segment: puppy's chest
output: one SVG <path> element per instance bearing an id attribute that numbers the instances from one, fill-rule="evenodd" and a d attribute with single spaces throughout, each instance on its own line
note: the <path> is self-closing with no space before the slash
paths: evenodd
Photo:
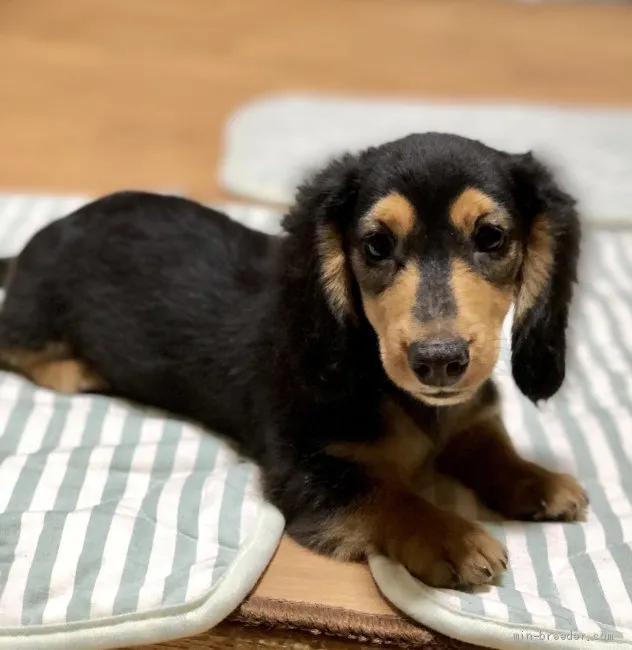
<path id="1" fill-rule="evenodd" d="M 364 466 L 369 474 L 381 480 L 413 488 L 419 487 L 424 481 L 426 475 L 430 475 L 435 457 L 442 444 L 444 436 L 441 426 L 424 426 L 416 422 L 398 405 L 388 400 L 383 406 L 383 430 L 379 438 L 371 442 L 333 445 L 330 450 L 334 455 L 347 458 Z"/>
<path id="2" fill-rule="evenodd" d="M 376 446 L 373 462 L 374 471 L 380 478 L 412 487 L 417 487 L 422 483 L 432 467 L 437 452 L 439 440 L 411 422 L 405 422 L 403 418 L 385 432 L 384 437 Z"/>

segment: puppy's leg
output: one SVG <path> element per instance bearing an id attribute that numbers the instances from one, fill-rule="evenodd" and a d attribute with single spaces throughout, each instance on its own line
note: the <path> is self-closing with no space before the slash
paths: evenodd
<path id="1" fill-rule="evenodd" d="M 316 491 L 309 496 L 309 503 L 322 503 L 317 511 L 307 515 L 307 508 L 300 508 L 300 520 L 290 523 L 289 532 L 305 545 L 342 559 L 363 559 L 369 554 L 377 552 L 393 558 L 426 583 L 438 587 L 468 586 L 490 583 L 506 566 L 506 554 L 500 543 L 477 524 L 440 509 L 419 496 L 418 489 L 432 444 L 418 424 L 388 397 L 381 403 L 382 433 L 373 442 L 341 443 L 328 445 L 327 456 L 314 466 L 320 466 L 322 474 L 301 482 L 301 487 L 308 485 Z M 345 477 L 336 488 L 332 488 L 332 477 Z M 288 500 L 297 499 L 294 493 L 287 496 Z"/>
<path id="2" fill-rule="evenodd" d="M 553 472 L 523 458 L 516 451 L 504 427 L 498 408 L 486 407 L 478 415 L 473 415 L 470 424 L 464 424 L 464 428 L 453 432 L 436 460 L 437 468 L 475 491 L 484 503 L 508 519 L 577 521 L 585 518 L 588 501 L 585 491 L 574 478 L 567 474 Z"/>
<path id="3" fill-rule="evenodd" d="M 17 259 L 9 260 L 4 263 L 6 296 L 0 312 L 0 363 L 10 369 L 23 375 L 40 386 L 65 393 L 73 393 L 102 390 L 106 387 L 104 381 L 80 359 L 75 358 L 68 346 L 59 340 L 64 329 L 63 320 L 58 317 L 64 311 L 58 304 L 52 278 L 55 273 L 54 263 L 56 246 L 59 237 L 55 234 L 62 225 L 57 222 L 37 233 Z"/>
<path id="4" fill-rule="evenodd" d="M 507 555 L 501 544 L 476 523 L 465 520 L 457 515 L 440 509 L 414 494 L 380 484 L 354 503 L 313 526 L 314 533 L 308 545 L 343 560 L 361 559 L 374 552 L 383 554 L 401 563 L 414 575 L 427 584 L 437 587 L 475 586 L 491 583 L 507 566 Z"/>
<path id="5" fill-rule="evenodd" d="M 105 382 L 82 361 L 68 356 L 68 351 L 63 344 L 51 344 L 39 350 L 31 350 L 19 348 L 0 350 L 0 360 L 12 369 L 26 377 L 38 385 L 56 391 L 69 394 L 83 392 L 102 390 L 106 387 Z"/>
<path id="6" fill-rule="evenodd" d="M 40 386 L 62 393 L 71 394 L 85 392 L 93 392 L 102 391 L 107 388 L 105 381 L 78 359 L 62 359 L 64 360 L 51 361 L 35 366 L 31 371 L 31 380 Z"/>

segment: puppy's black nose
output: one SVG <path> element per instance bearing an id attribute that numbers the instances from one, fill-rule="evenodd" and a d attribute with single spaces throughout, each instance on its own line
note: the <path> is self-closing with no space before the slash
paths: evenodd
<path id="1" fill-rule="evenodd" d="M 409 364 L 422 383 L 429 386 L 444 387 L 455 384 L 464 374 L 469 363 L 469 350 L 467 342 L 461 338 L 454 338 L 450 339 L 436 339 L 415 342 L 410 345 L 408 350 Z"/>

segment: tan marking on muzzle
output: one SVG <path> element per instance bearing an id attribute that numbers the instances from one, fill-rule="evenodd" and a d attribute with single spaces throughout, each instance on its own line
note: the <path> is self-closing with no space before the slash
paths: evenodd
<path id="1" fill-rule="evenodd" d="M 470 363 L 464 376 L 456 386 L 469 390 L 477 388 L 492 372 L 498 357 L 503 323 L 512 301 L 512 292 L 510 288 L 502 289 L 494 285 L 473 270 L 462 260 L 456 258 L 451 261 L 451 283 L 457 307 L 457 315 L 455 321 L 455 334 L 463 338 L 469 343 Z"/>
<path id="2" fill-rule="evenodd" d="M 420 382 L 410 367 L 408 359 L 408 346 L 414 341 L 430 337 L 438 325 L 434 323 L 420 323 L 413 315 L 422 278 L 419 267 L 413 262 L 409 262 L 397 275 L 392 285 L 376 296 L 362 295 L 364 310 L 367 317 L 378 337 L 382 365 L 392 381 L 405 390 L 414 393 L 420 390 Z"/>

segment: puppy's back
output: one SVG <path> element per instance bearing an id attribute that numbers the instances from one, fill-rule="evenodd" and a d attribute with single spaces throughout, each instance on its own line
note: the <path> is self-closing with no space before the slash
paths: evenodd
<path id="1" fill-rule="evenodd" d="M 12 271 L 5 304 L 0 315 L 0 347 L 43 349 L 62 343 L 99 375 L 117 394 L 184 414 L 226 432 L 243 430 L 244 404 L 257 355 L 258 319 L 266 312 L 275 238 L 252 230 L 229 219 L 226 215 L 185 199 L 138 192 L 120 192 L 98 200 L 47 226 L 32 238 L 18 258 Z"/>

